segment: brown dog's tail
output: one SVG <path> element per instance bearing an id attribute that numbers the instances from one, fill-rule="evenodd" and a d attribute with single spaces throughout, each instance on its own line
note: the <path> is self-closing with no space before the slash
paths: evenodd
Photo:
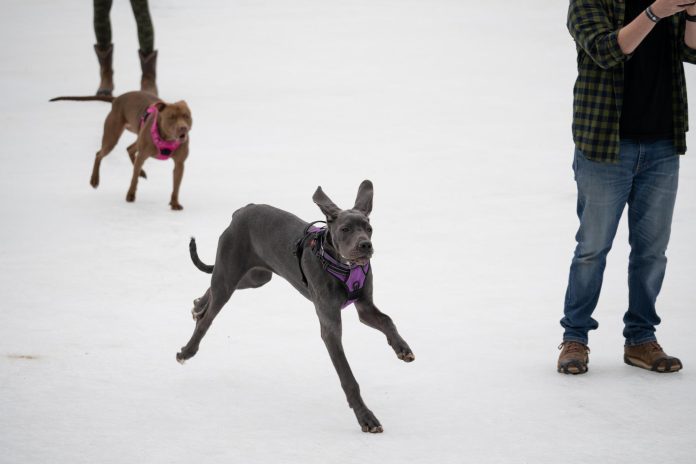
<path id="1" fill-rule="evenodd" d="M 191 238 L 189 246 L 190 254 L 192 260 L 195 266 L 200 270 L 211 275 L 215 266 L 207 265 L 200 260 L 197 253 L 197 249 L 194 236 Z"/>
<path id="2" fill-rule="evenodd" d="M 53 98 L 49 100 L 50 102 L 66 100 L 73 101 L 96 101 L 113 102 L 115 97 L 111 96 L 101 95 L 96 95 L 92 96 L 62 96 Z"/>

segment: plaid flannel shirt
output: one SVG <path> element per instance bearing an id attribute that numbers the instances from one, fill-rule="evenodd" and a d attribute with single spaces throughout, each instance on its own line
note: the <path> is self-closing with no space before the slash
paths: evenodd
<path id="1" fill-rule="evenodd" d="M 625 0 L 570 0 L 567 24 L 568 30 L 576 43 L 577 53 L 578 76 L 574 88 L 573 121 L 572 128 L 575 145 L 588 159 L 607 162 L 618 162 L 620 145 L 619 125 L 623 100 L 624 64 L 631 56 L 623 54 L 618 43 L 618 31 L 624 26 Z M 687 97 L 683 61 L 696 64 L 696 50 L 689 48 L 684 42 L 685 16 L 681 13 L 663 20 L 670 21 L 674 46 L 672 66 L 672 103 L 674 142 L 677 153 L 682 154 L 686 152 L 686 133 L 688 129 Z"/>

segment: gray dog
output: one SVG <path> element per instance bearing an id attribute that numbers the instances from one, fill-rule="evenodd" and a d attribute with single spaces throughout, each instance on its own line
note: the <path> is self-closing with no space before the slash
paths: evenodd
<path id="1" fill-rule="evenodd" d="M 197 268 L 212 275 L 210 287 L 203 296 L 195 300 L 192 312 L 196 324 L 192 337 L 175 357 L 181 363 L 197 354 L 201 341 L 212 322 L 235 290 L 260 287 L 270 281 L 273 273 L 283 277 L 304 296 L 313 302 L 320 322 L 321 335 L 337 372 L 348 402 L 364 432 L 378 433 L 383 431 L 381 424 L 361 398 L 358 384 L 352 373 L 342 346 L 342 332 L 341 309 L 354 302 L 361 322 L 384 333 L 399 359 L 410 363 L 415 357 L 405 340 L 400 336 L 390 317 L 379 311 L 372 300 L 373 284 L 369 261 L 373 253 L 369 215 L 372 208 L 373 188 L 371 181 L 365 180 L 360 185 L 354 207 L 343 211 L 333 203 L 319 187 L 312 198 L 326 217 L 326 227 L 318 228 L 285 211 L 266 205 L 251 204 L 236 211 L 230 224 L 220 237 L 214 266 L 203 264 L 198 257 L 194 238 L 190 245 L 191 257 Z"/>

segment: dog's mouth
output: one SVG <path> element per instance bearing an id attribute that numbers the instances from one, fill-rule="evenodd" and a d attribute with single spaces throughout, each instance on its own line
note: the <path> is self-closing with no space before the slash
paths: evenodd
<path id="1" fill-rule="evenodd" d="M 344 259 L 348 262 L 349 265 L 358 265 L 363 266 L 367 264 L 370 260 L 372 256 L 372 252 L 368 255 L 351 256 L 347 258 Z"/>
<path id="2" fill-rule="evenodd" d="M 187 133 L 182 133 L 178 135 L 177 140 L 182 143 L 185 142 L 186 142 L 187 138 L 188 138 Z"/>

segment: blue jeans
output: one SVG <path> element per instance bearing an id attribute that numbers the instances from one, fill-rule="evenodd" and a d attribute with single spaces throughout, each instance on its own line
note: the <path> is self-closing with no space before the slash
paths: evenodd
<path id="1" fill-rule="evenodd" d="M 616 164 L 590 161 L 576 148 L 573 166 L 578 190 L 577 211 L 580 223 L 576 238 L 577 244 L 571 266 L 565 299 L 564 314 L 561 324 L 565 329 L 563 340 L 572 340 L 587 344 L 588 332 L 599 326 L 592 316 L 600 295 L 607 255 L 611 247 L 625 205 L 628 204 L 629 243 L 631 248 L 628 270 L 629 304 L 623 319 L 626 345 L 635 345 L 655 340 L 655 327 L 661 322 L 654 306 L 663 282 L 667 260 L 665 254 L 670 235 L 673 212 L 678 185 L 679 158 L 671 140 L 648 142 L 621 140 L 620 161 Z"/>

